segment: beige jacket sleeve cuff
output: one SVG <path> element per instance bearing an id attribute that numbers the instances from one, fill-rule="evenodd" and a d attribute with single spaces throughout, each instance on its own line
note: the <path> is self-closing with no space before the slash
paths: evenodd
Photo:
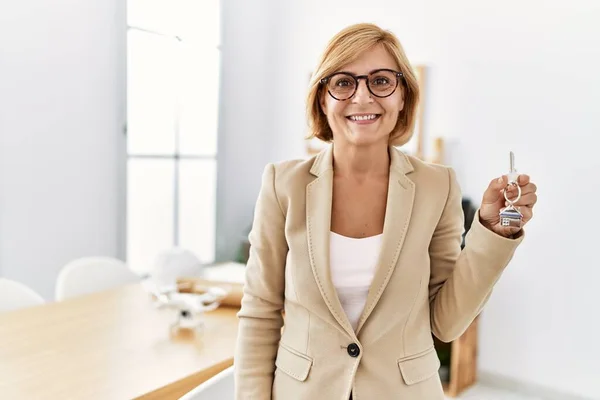
<path id="1" fill-rule="evenodd" d="M 465 247 L 469 245 L 469 251 L 476 252 L 481 252 L 488 253 L 489 257 L 505 258 L 507 262 L 512 258 L 514 252 L 523 240 L 525 236 L 525 232 L 523 228 L 512 238 L 507 238 L 500 235 L 483 226 L 480 220 L 480 210 L 478 209 L 475 214 L 472 225 L 465 238 Z M 506 265 L 502 263 L 493 262 L 489 265 L 498 267 L 503 269 Z"/>

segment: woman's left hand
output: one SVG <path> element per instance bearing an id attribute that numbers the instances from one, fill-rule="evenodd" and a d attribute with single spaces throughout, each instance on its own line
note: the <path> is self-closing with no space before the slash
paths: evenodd
<path id="1" fill-rule="evenodd" d="M 502 236 L 509 237 L 519 232 L 524 226 L 528 222 L 533 218 L 533 208 L 537 200 L 537 188 L 535 184 L 531 182 L 529 175 L 519 175 L 517 181 L 522 191 L 520 200 L 513 204 L 520 212 L 524 216 L 520 227 L 509 227 L 500 225 L 500 211 L 508 205 L 504 197 L 503 189 L 508 186 L 508 177 L 504 174 L 502 177 L 492 180 L 489 185 L 484 194 L 479 213 L 480 221 L 485 227 Z M 507 194 L 508 199 L 516 199 L 518 191 L 514 185 L 511 185 Z"/>

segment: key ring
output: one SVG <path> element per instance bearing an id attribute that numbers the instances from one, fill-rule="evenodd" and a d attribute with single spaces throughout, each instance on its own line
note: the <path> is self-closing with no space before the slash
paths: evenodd
<path id="1" fill-rule="evenodd" d="M 518 191 L 517 196 L 514 200 L 510 200 L 507 196 L 508 189 L 507 191 L 508 185 L 504 190 L 504 197 L 509 204 L 509 205 L 513 205 L 514 203 L 518 202 L 521 197 L 521 193 L 522 194 L 520 186 L 515 182 L 509 182 L 509 185 L 513 185 L 516 186 L 517 190 Z"/>

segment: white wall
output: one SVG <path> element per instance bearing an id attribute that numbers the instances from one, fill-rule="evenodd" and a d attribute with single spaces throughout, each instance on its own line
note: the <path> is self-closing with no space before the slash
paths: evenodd
<path id="1" fill-rule="evenodd" d="M 427 112 L 427 133 L 452 138 L 458 143 L 453 156 L 466 195 L 478 200 L 489 179 L 505 171 L 508 149 L 515 150 L 519 169 L 532 175 L 539 186 L 540 201 L 525 242 L 499 284 L 483 316 L 480 339 L 480 370 L 578 395 L 597 398 L 600 324 L 597 317 L 596 283 L 600 276 L 594 250 L 598 218 L 594 208 L 600 189 L 594 177 L 600 170 L 595 151 L 599 145 L 600 119 L 593 113 L 600 101 L 599 6 L 592 1 L 506 1 L 494 7 L 477 1 L 409 1 L 305 0 L 301 2 L 224 0 L 218 183 L 218 258 L 233 258 L 251 218 L 264 163 L 303 155 L 305 85 L 319 53 L 331 35 L 349 23 L 371 20 L 393 30 L 400 37 L 411 60 L 430 66 Z M 125 116 L 125 2 L 28 1 L 14 2 L 0 16 L 0 274 L 23 281 L 50 299 L 58 269 L 72 258 L 91 254 L 124 255 L 124 137 L 120 134 Z"/>
<path id="2" fill-rule="evenodd" d="M 272 145 L 269 140 L 273 127 L 273 104 L 271 97 L 273 82 L 270 77 L 271 69 L 274 16 L 278 6 L 274 1 L 264 0 L 224 0 L 222 4 L 221 79 L 217 172 L 217 243 L 216 256 L 217 260 L 236 259 L 241 242 L 247 238 L 247 231 L 252 221 L 253 209 L 258 193 L 263 168 L 269 160 L 268 155 Z"/>
<path id="3" fill-rule="evenodd" d="M 465 0 L 454 2 L 433 1 L 411 1 L 304 0 L 283 5 L 270 4 L 274 29 L 272 51 L 265 61 L 262 78 L 275 75 L 274 91 L 255 95 L 250 111 L 268 106 L 273 128 L 265 132 L 264 139 L 274 143 L 267 157 L 272 161 L 304 155 L 302 137 L 305 131 L 304 98 L 308 76 L 328 39 L 341 28 L 355 22 L 375 22 L 394 31 L 400 38 L 411 61 L 430 66 L 426 127 L 429 137 L 444 136 L 455 142 L 452 165 L 458 170 L 464 194 L 478 202 L 489 180 L 508 170 L 508 150 L 514 150 L 518 169 L 531 175 L 540 188 L 535 218 L 527 229 L 527 238 L 498 285 L 482 318 L 479 365 L 480 372 L 495 374 L 568 394 L 598 398 L 600 387 L 598 362 L 600 358 L 597 283 L 600 278 L 600 268 L 596 254 L 599 220 L 595 207 L 600 190 L 596 177 L 600 170 L 598 155 L 600 124 L 596 108 L 600 102 L 600 5 L 592 1 L 509 1 L 496 4 Z M 252 71 L 260 73 L 257 61 L 252 59 Z M 263 54 L 265 43 L 257 43 L 259 54 Z M 251 62 L 247 60 L 236 68 L 243 69 Z M 238 50 L 239 61 L 248 50 Z"/>
<path id="4" fill-rule="evenodd" d="M 95 2 L 26 0 L 7 4 L 0 15 L 0 268 L 3 276 L 24 282 L 48 299 L 53 298 L 55 280 L 60 267 L 75 257 L 91 255 L 123 256 L 124 250 L 124 163 L 125 139 L 122 133 L 125 115 L 125 2 L 116 0 Z"/>

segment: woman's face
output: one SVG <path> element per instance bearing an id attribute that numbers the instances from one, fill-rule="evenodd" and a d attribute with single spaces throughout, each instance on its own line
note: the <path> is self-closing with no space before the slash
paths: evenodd
<path id="1" fill-rule="evenodd" d="M 381 98 L 374 95 L 367 89 L 366 79 L 359 79 L 355 94 L 347 100 L 337 100 L 330 95 L 326 88 L 322 94 L 320 101 L 322 109 L 326 115 L 333 134 L 334 142 L 345 142 L 352 145 L 361 146 L 366 146 L 384 142 L 388 143 L 390 134 L 396 125 L 399 113 L 404 105 L 401 80 L 393 93 L 387 97 Z M 349 72 L 355 75 L 367 75 L 375 70 L 386 69 L 398 71 L 398 67 L 393 59 L 383 46 L 377 46 L 365 52 L 354 62 L 343 67 L 340 71 Z M 337 82 L 329 81 L 327 86 L 347 87 L 353 81 L 346 79 Z M 385 76 L 378 78 L 374 75 L 371 84 L 372 90 L 378 85 L 386 85 Z M 345 96 L 335 96 L 341 99 Z"/>

